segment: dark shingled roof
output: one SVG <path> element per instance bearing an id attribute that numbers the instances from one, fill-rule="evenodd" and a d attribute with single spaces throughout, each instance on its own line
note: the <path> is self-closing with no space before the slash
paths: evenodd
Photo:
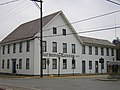
<path id="1" fill-rule="evenodd" d="M 15 41 L 20 40 L 21 40 L 33 37 L 33 36 L 39 32 L 40 24 L 40 19 L 36 19 L 36 20 L 31 21 L 23 24 L 21 25 L 17 28 L 5 38 L 1 41 L 1 45 L 2 44 Z M 55 16 L 61 12 L 61 11 L 54 13 L 47 16 L 43 17 L 43 23 L 42 27 L 43 27 L 49 23 Z"/>
<path id="2" fill-rule="evenodd" d="M 115 47 L 115 45 L 110 42 L 111 41 L 100 39 L 92 38 L 88 37 L 80 36 L 81 41 L 82 39 L 83 44 L 87 45 L 100 46 L 106 46 Z"/>

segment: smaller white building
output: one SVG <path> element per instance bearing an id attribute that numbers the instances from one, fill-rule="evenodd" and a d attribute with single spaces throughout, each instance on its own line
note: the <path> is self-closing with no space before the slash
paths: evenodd
<path id="1" fill-rule="evenodd" d="M 86 73 L 84 74 L 95 73 L 101 73 L 101 67 L 99 61 L 100 57 L 104 59 L 104 64 L 102 65 L 102 69 L 103 73 L 107 73 L 107 67 L 106 65 L 107 61 L 112 61 L 116 59 L 116 55 L 114 45 L 108 41 L 106 40 L 96 39 L 85 37 L 79 36 L 73 33 L 77 33 L 76 32 L 72 26 L 70 24 L 66 17 L 62 11 L 57 12 L 44 17 L 43 18 L 43 46 L 43 73 L 44 75 L 51 74 L 59 74 L 57 75 L 64 74 L 81 74 Z M 0 46 L 0 72 L 3 73 L 12 73 L 26 75 L 40 75 L 41 62 L 40 57 L 40 41 L 38 37 L 39 37 L 40 19 L 38 19 L 25 23 L 21 25 L 11 33 L 4 39 L 1 41 Z"/>
<path id="2" fill-rule="evenodd" d="M 102 73 L 107 73 L 107 63 L 110 61 L 115 61 L 116 59 L 116 52 L 115 45 L 110 42 L 107 40 L 92 38 L 88 37 L 80 36 L 80 38 L 82 41 L 82 52 L 81 56 L 82 64 L 82 73 L 101 73 L 101 69 L 102 71 Z M 99 59 L 102 59 L 100 58 L 104 59 L 104 63 L 102 65 L 99 61 Z"/>

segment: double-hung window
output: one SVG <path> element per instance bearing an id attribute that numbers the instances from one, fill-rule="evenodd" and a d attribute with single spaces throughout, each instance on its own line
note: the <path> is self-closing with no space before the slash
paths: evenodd
<path id="1" fill-rule="evenodd" d="M 23 43 L 21 41 L 19 44 L 19 50 L 20 54 L 22 51 L 22 47 Z"/>
<path id="2" fill-rule="evenodd" d="M 72 44 L 72 53 L 75 54 L 76 53 L 76 49 L 75 44 Z"/>
<path id="3" fill-rule="evenodd" d="M 53 27 L 53 34 L 57 34 L 57 28 L 55 27 Z"/>
<path id="4" fill-rule="evenodd" d="M 57 52 L 57 42 L 52 42 L 52 44 L 53 50 L 51 51 L 56 52 Z"/>
<path id="5" fill-rule="evenodd" d="M 13 46 L 13 53 L 16 53 L 16 43 L 14 43 Z"/>
<path id="6" fill-rule="evenodd" d="M 82 54 L 85 54 L 85 45 L 82 45 Z"/>
<path id="7" fill-rule="evenodd" d="M 67 43 L 63 43 L 63 53 L 67 53 Z"/>
<path id="8" fill-rule="evenodd" d="M 67 59 L 63 59 L 63 69 L 67 69 Z"/>
<path id="9" fill-rule="evenodd" d="M 28 57 L 26 60 L 26 69 L 29 69 L 30 67 L 30 61 Z"/>
<path id="10" fill-rule="evenodd" d="M 98 47 L 95 47 L 95 55 L 98 55 Z"/>
<path id="11" fill-rule="evenodd" d="M 52 59 L 52 69 L 57 69 L 57 59 Z"/>
<path id="12" fill-rule="evenodd" d="M 30 41 L 27 41 L 26 44 L 26 52 L 30 52 Z"/>
<path id="13" fill-rule="evenodd" d="M 43 47 L 43 52 L 46 52 L 47 50 L 47 42 L 45 41 L 43 41 L 43 45 L 42 49 Z"/>
<path id="14" fill-rule="evenodd" d="M 89 55 L 92 55 L 92 46 L 89 46 Z"/>

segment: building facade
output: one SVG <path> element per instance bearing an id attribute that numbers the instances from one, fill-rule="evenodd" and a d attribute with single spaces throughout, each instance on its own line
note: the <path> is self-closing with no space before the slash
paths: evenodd
<path id="1" fill-rule="evenodd" d="M 115 54 L 115 49 L 113 44 L 112 44 L 108 41 L 107 40 L 99 45 L 94 42 L 94 43 L 85 42 L 84 38 L 75 34 L 76 32 L 72 26 L 70 24 L 66 17 L 61 10 L 58 12 L 54 13 L 47 16 L 43 17 L 43 47 L 42 45 L 43 51 L 43 73 L 44 75 L 53 74 L 59 74 L 57 75 L 64 74 L 77 74 L 88 73 L 86 74 L 93 73 L 100 73 L 100 69 L 99 60 L 102 56 L 103 57 L 105 62 L 103 66 L 104 66 L 103 71 L 105 74 L 107 71 L 107 67 L 106 63 L 107 61 L 111 61 L 116 59 Z M 4 39 L 1 41 L 0 46 L 0 72 L 3 73 L 13 73 L 27 75 L 41 75 L 40 70 L 41 66 L 40 61 L 41 63 L 40 56 L 40 42 L 39 33 L 40 21 L 41 20 L 38 19 L 25 23 L 21 25 L 11 33 Z M 106 47 L 106 52 L 110 54 L 108 55 L 102 55 L 99 53 L 103 51 L 99 51 L 102 47 L 104 51 Z M 98 40 L 101 41 L 105 41 L 103 40 Z M 112 55 L 109 53 L 112 52 Z M 98 55 L 95 54 L 98 53 Z M 97 66 L 97 71 L 96 69 Z"/>

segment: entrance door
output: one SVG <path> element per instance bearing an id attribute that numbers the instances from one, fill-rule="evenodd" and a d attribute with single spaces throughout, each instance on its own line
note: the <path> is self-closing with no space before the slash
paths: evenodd
<path id="1" fill-rule="evenodd" d="M 86 73 L 86 67 L 85 69 L 86 65 L 85 67 L 85 61 L 82 61 L 82 73 Z"/>
<path id="2" fill-rule="evenodd" d="M 95 61 L 95 73 L 98 73 L 98 61 Z"/>
<path id="3" fill-rule="evenodd" d="M 12 73 L 16 73 L 16 59 L 12 59 Z"/>

